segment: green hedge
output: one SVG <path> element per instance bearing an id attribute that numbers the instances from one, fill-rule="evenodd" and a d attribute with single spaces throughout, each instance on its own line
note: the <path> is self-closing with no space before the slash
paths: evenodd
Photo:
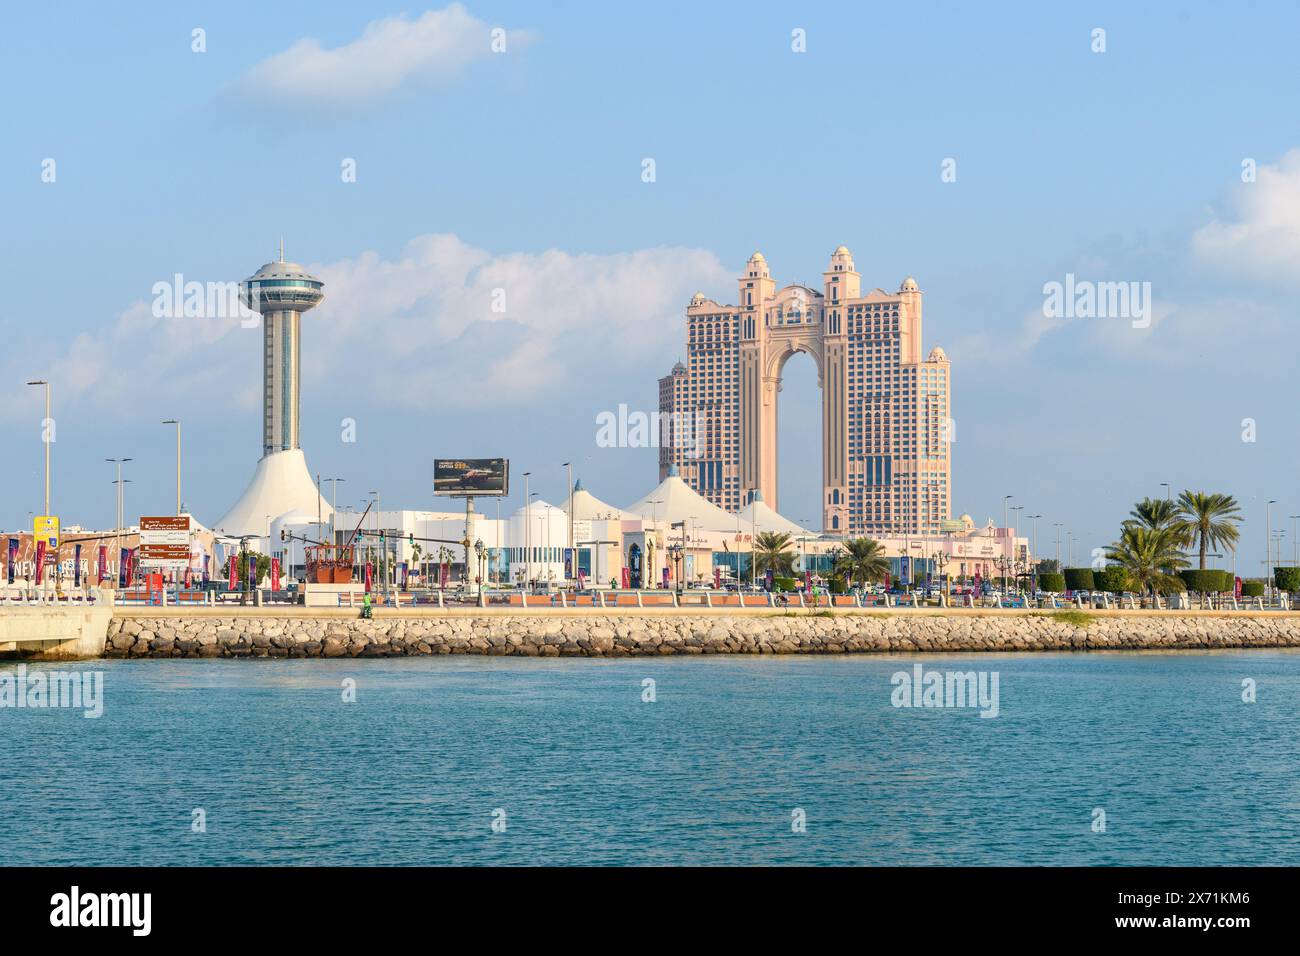
<path id="1" fill-rule="evenodd" d="M 1043 573 L 1039 575 L 1039 586 L 1041 590 L 1051 593 L 1059 593 L 1065 590 L 1065 580 L 1064 575 L 1056 572 Z"/>
<path id="2" fill-rule="evenodd" d="M 782 577 L 778 576 L 774 578 L 774 588 L 778 591 L 794 591 L 797 586 L 796 579 L 789 577 Z"/>
<path id="3" fill-rule="evenodd" d="M 832 594 L 845 594 L 847 589 L 844 579 L 834 578 L 829 581 L 829 589 Z"/>
<path id="4" fill-rule="evenodd" d="M 1209 569 L 1205 570 L 1191 569 L 1186 569 L 1179 572 L 1178 575 L 1186 585 L 1188 591 L 1202 594 L 1215 593 L 1224 589 L 1224 573 L 1219 569 Z"/>
<path id="5" fill-rule="evenodd" d="M 1235 590 L 1235 574 L 1230 570 L 1220 570 L 1219 572 L 1221 579 L 1219 591 L 1224 592 L 1230 592 Z"/>
<path id="6" fill-rule="evenodd" d="M 1095 586 L 1093 568 L 1067 568 L 1063 570 L 1066 587 L 1069 591 L 1085 590 L 1092 590 Z"/>
<path id="7" fill-rule="evenodd" d="M 1274 567 L 1275 581 L 1278 588 L 1285 591 L 1292 592 L 1300 590 L 1300 566 Z"/>
<path id="8" fill-rule="evenodd" d="M 1265 587 L 1264 582 L 1255 580 L 1242 581 L 1242 596 L 1251 598 L 1264 596 Z"/>
<path id="9" fill-rule="evenodd" d="M 1112 593 L 1119 593 L 1129 590 L 1133 590 L 1130 584 L 1128 572 L 1125 568 L 1117 565 L 1111 565 L 1095 571 L 1093 576 L 1096 590 Z"/>

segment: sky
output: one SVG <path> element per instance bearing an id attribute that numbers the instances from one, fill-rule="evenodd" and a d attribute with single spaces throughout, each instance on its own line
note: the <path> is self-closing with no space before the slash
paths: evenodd
<path id="1" fill-rule="evenodd" d="M 818 283 L 834 247 L 848 245 L 866 288 L 896 289 L 911 274 L 924 292 L 923 351 L 941 344 L 953 363 L 954 513 L 1000 520 L 1004 495 L 1038 519 L 1038 552 L 1054 556 L 1056 527 L 1074 539 L 1078 563 L 1111 540 L 1135 499 L 1190 488 L 1233 493 L 1246 515 L 1238 569 L 1257 573 L 1265 556 L 1265 501 L 1290 559 L 1297 513 L 1294 314 L 1300 275 L 1300 133 L 1293 51 L 1300 6 L 1277 4 L 658 3 L 648 7 L 578 2 L 435 5 L 234 2 L 218 4 L 40 4 L 7 9 L 0 37 L 0 78 L 10 92 L 0 133 L 0 257 L 9 298 L 0 315 L 0 528 L 26 527 L 43 491 L 42 394 L 24 382 L 47 377 L 54 387 L 53 508 L 69 524 L 112 526 L 114 457 L 128 457 L 127 515 L 167 512 L 174 506 L 174 432 L 162 419 L 184 421 L 183 499 L 200 520 L 215 521 L 241 493 L 260 454 L 260 330 L 229 316 L 155 317 L 156 283 L 238 281 L 284 250 L 324 279 L 326 300 L 303 320 L 303 444 L 312 472 L 340 478 L 340 506 L 379 488 L 386 507 L 456 508 L 431 494 L 434 457 L 505 455 L 516 477 L 510 508 L 522 503 L 521 471 L 547 501 L 564 499 L 566 460 L 595 494 L 620 506 L 641 497 L 657 480 L 657 450 L 597 447 L 596 416 L 607 410 L 655 410 L 658 380 L 684 352 L 686 303 L 695 290 L 730 303 L 747 257 L 761 249 L 779 283 Z M 789 518 L 816 520 L 820 474 L 819 402 L 812 360 L 790 361 L 780 402 L 780 505 Z M 1151 318 L 1044 316 L 1047 283 L 1150 283 Z"/>

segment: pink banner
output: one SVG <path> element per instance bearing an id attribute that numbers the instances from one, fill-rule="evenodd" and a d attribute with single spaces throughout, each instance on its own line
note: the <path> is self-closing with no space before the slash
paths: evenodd
<path id="1" fill-rule="evenodd" d="M 36 585 L 41 585 L 43 581 L 44 568 L 46 551 L 46 541 L 43 539 L 39 539 L 36 544 L 35 573 L 35 581 Z"/>
<path id="2" fill-rule="evenodd" d="M 271 588 L 274 592 L 280 590 L 280 562 L 278 558 L 272 558 L 270 567 L 271 581 Z"/>

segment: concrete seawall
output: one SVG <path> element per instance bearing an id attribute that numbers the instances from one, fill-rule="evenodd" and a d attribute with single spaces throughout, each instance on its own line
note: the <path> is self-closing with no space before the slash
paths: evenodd
<path id="1" fill-rule="evenodd" d="M 0 608 L 0 657 L 18 657 L 44 659 L 98 658 L 105 654 L 105 639 L 114 610 L 109 604 L 59 607 L 25 606 Z"/>
<path id="2" fill-rule="evenodd" d="M 733 653 L 941 652 L 1300 647 L 1300 614 L 1228 612 L 1097 612 L 1093 613 L 938 611 L 851 612 L 817 615 L 806 612 L 740 613 L 576 613 L 486 612 L 479 608 L 456 612 L 391 612 L 371 620 L 361 620 L 352 612 L 327 611 L 274 613 L 265 610 L 193 612 L 120 611 L 108 627 L 107 657 L 374 657 L 458 654 L 600 657 Z"/>

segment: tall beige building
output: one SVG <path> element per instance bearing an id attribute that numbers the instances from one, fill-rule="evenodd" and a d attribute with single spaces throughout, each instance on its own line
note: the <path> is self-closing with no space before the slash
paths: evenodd
<path id="1" fill-rule="evenodd" d="M 850 252 L 842 245 L 832 254 L 821 291 L 794 284 L 778 290 L 762 254 L 755 252 L 739 280 L 739 305 L 721 305 L 698 292 L 687 307 L 687 358 L 660 381 L 660 411 L 673 414 L 673 446 L 660 452 L 660 476 L 676 463 L 683 479 L 710 502 L 737 512 L 758 489 L 767 503 L 779 511 L 777 445 L 778 400 L 783 367 L 791 355 L 804 351 L 815 360 L 822 397 L 822 525 L 825 532 L 869 535 L 939 533 L 951 510 L 951 388 L 949 360 L 938 346 L 922 361 L 922 293 L 910 276 L 892 295 L 878 288 L 864 294 Z M 696 432 L 681 440 L 684 427 Z"/>

